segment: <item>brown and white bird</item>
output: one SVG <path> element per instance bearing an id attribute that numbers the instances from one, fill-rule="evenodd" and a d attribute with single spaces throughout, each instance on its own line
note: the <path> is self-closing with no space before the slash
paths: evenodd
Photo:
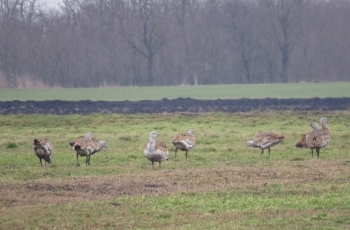
<path id="1" fill-rule="evenodd" d="M 302 135 L 300 140 L 295 144 L 295 147 L 300 148 L 308 148 L 307 144 L 306 143 L 306 134 L 304 135 Z M 310 126 L 311 126 L 313 130 L 318 130 L 318 123 L 314 123 L 316 122 L 310 124 Z M 311 153 L 313 157 L 313 149 L 311 149 Z"/>
<path id="2" fill-rule="evenodd" d="M 52 163 L 52 159 L 51 156 L 53 152 L 54 148 L 51 142 L 47 139 L 36 138 L 33 142 L 33 149 L 37 157 L 39 158 L 41 166 L 42 166 L 42 159 L 46 160 L 45 161 L 45 166 L 47 161 L 48 165 Z"/>
<path id="3" fill-rule="evenodd" d="M 180 133 L 175 136 L 171 141 L 175 147 L 175 157 L 176 159 L 177 150 L 186 151 L 186 160 L 188 157 L 188 152 L 194 147 L 196 142 L 195 133 L 191 128 L 187 133 Z"/>
<path id="4" fill-rule="evenodd" d="M 316 149 L 317 157 L 319 159 L 320 149 L 326 146 L 329 142 L 331 138 L 330 133 L 330 129 L 327 123 L 327 119 L 326 117 L 322 117 L 320 120 L 320 123 L 322 127 L 322 129 L 314 130 L 310 132 L 307 134 L 306 135 L 305 139 L 307 147 L 311 149 L 311 150 Z"/>
<path id="5" fill-rule="evenodd" d="M 167 146 L 164 142 L 156 140 L 156 137 L 160 134 L 155 131 L 151 131 L 149 135 L 149 140 L 146 145 L 144 151 L 146 158 L 152 162 L 152 166 L 154 170 L 154 162 L 159 162 L 159 170 L 161 166 L 161 161 L 168 160 L 169 156 Z"/>
<path id="6" fill-rule="evenodd" d="M 246 148 L 249 147 L 259 148 L 262 150 L 261 154 L 265 153 L 264 152 L 264 149 L 268 149 L 269 151 L 269 156 L 270 154 L 270 148 L 274 146 L 284 140 L 284 135 L 277 134 L 273 132 L 262 132 L 257 134 L 256 134 L 253 140 L 249 140 L 246 144 Z"/>
<path id="7" fill-rule="evenodd" d="M 73 141 L 68 143 L 71 145 L 73 150 L 76 151 L 77 165 L 81 165 L 79 163 L 78 156 L 85 156 L 86 158 L 86 165 L 90 165 L 90 159 L 93 154 L 100 151 L 105 147 L 108 147 L 105 141 L 99 141 L 95 138 L 93 134 L 89 132 L 85 136 L 81 136 L 77 138 Z"/>

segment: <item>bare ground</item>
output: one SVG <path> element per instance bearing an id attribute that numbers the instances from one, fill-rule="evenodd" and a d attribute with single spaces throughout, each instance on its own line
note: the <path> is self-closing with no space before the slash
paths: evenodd
<path id="1" fill-rule="evenodd" d="M 257 110 L 262 111 L 270 110 L 279 111 L 285 110 L 296 111 L 301 111 L 320 110 L 324 111 L 347 110 L 350 108 L 350 98 L 322 98 L 300 99 L 276 99 L 272 98 L 260 99 L 214 100 L 199 100 L 188 98 L 179 98 L 171 100 L 165 99 L 154 101 L 145 100 L 141 101 L 116 101 L 112 102 L 108 101 L 61 101 L 57 100 L 53 101 L 12 101 L 0 102 L 0 114 L 6 115 L 9 114 L 60 114 L 64 115 L 69 114 L 80 114 L 85 115 L 93 113 L 113 113 L 124 114 L 147 113 L 181 113 L 185 112 L 192 113 L 215 112 L 225 112 L 230 113 L 241 112 L 245 112 Z"/>
<path id="2" fill-rule="evenodd" d="M 350 168 L 347 162 L 341 161 L 327 161 L 311 159 L 309 160 L 296 162 L 292 161 L 282 166 L 272 162 L 268 167 L 264 166 L 254 166 L 238 167 L 231 165 L 224 165 L 219 169 L 203 169 L 177 170 L 167 171 L 166 169 L 150 171 L 144 174 L 126 174 L 69 178 L 70 179 L 39 180 L 32 182 L 10 183 L 1 185 L 0 189 L 1 205 L 5 207 L 10 207 L 35 206 L 42 204 L 62 204 L 71 202 L 88 201 L 92 199 L 111 202 L 111 205 L 118 206 L 118 204 L 113 202 L 117 198 L 123 196 L 145 195 L 146 196 L 159 196 L 182 192 L 204 192 L 232 190 L 242 190 L 257 193 L 264 193 L 271 184 L 284 184 L 293 185 L 297 188 L 302 184 L 308 184 L 316 182 L 326 182 L 329 186 L 339 184 L 350 183 Z M 309 190 L 305 189 L 302 193 L 309 194 L 314 193 L 312 185 Z"/>

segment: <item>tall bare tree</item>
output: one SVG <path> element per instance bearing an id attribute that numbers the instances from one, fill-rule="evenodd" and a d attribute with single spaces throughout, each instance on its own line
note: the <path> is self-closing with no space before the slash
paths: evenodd
<path id="1" fill-rule="evenodd" d="M 154 85 L 154 79 L 153 72 L 154 62 L 156 55 L 160 50 L 166 41 L 166 35 L 165 31 L 164 20 L 166 20 L 165 14 L 162 10 L 162 5 L 156 0 L 132 0 L 131 3 L 128 16 L 125 20 L 121 21 L 121 34 L 136 52 L 143 56 L 147 61 L 147 85 Z"/>
<path id="2" fill-rule="evenodd" d="M 304 2 L 308 0 L 262 0 L 263 5 L 266 7 L 267 16 L 266 19 L 268 20 L 271 30 L 269 38 L 273 41 L 277 43 L 280 51 L 281 59 L 281 69 L 280 76 L 282 82 L 288 82 L 288 72 L 289 64 L 291 56 L 293 49 L 297 43 L 299 38 L 301 35 L 301 26 L 300 15 L 303 11 Z"/>

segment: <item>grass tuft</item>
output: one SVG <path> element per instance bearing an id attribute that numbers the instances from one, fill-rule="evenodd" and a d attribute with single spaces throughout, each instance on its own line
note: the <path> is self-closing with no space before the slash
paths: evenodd
<path id="1" fill-rule="evenodd" d="M 10 142 L 6 144 L 6 148 L 9 149 L 13 149 L 18 147 L 16 143 L 12 142 Z"/>
<path id="2" fill-rule="evenodd" d="M 293 161 L 303 161 L 306 159 L 302 157 L 294 157 L 290 160 Z"/>

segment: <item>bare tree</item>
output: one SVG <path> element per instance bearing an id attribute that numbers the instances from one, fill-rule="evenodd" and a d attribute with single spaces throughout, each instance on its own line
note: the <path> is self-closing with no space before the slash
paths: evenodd
<path id="1" fill-rule="evenodd" d="M 228 44 L 233 44 L 229 47 L 232 47 L 233 53 L 238 53 L 242 71 L 243 73 L 238 75 L 243 75 L 242 82 L 252 83 L 257 82 L 261 82 L 262 79 L 259 79 L 257 65 L 260 61 L 260 49 L 262 45 L 260 42 L 261 38 L 259 36 L 260 33 L 259 28 L 261 27 L 259 18 L 257 14 L 258 13 L 255 5 L 251 1 L 235 0 L 233 1 L 227 1 L 223 4 L 222 9 L 224 16 L 222 24 L 231 36 L 227 37 L 228 41 Z"/>
<path id="2" fill-rule="evenodd" d="M 164 17 L 161 9 L 161 5 L 155 0 L 143 0 L 139 1 L 133 0 L 131 3 L 128 16 L 125 20 L 121 21 L 121 34 L 136 52 L 143 56 L 147 61 L 147 85 L 154 85 L 153 69 L 155 57 L 165 43 L 166 41 L 166 36 L 163 23 L 166 18 Z"/>
<path id="3" fill-rule="evenodd" d="M 281 56 L 281 70 L 280 75 L 282 82 L 288 82 L 288 70 L 291 54 L 293 49 L 297 43 L 299 38 L 301 34 L 300 25 L 300 15 L 303 11 L 304 0 L 261 0 L 263 4 L 266 8 L 267 17 L 266 17 L 271 27 L 269 38 L 278 44 Z"/>
<path id="4" fill-rule="evenodd" d="M 45 85 L 67 87 L 95 87 L 111 85 L 158 85 L 252 83 L 315 81 L 349 81 L 350 42 L 350 0 L 321 1 L 315 0 L 120 0 L 64 0 L 60 9 L 41 8 L 37 0 L 0 0 L 0 70 L 2 86 L 19 87 L 27 79 L 33 79 Z"/>

